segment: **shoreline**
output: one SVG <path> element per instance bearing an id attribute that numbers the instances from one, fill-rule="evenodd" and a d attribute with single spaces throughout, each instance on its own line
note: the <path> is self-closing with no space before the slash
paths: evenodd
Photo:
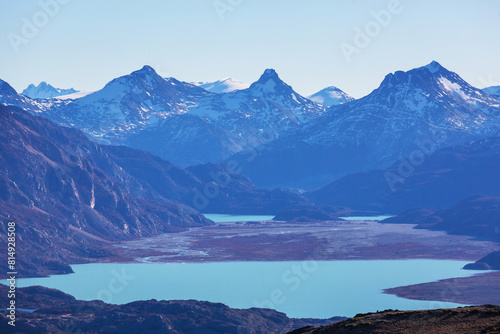
<path id="1" fill-rule="evenodd" d="M 389 260 L 394 261 L 419 260 L 475 261 L 492 251 L 500 249 L 499 245 L 492 242 L 477 240 L 472 237 L 449 235 L 444 232 L 414 229 L 414 225 L 402 224 L 381 224 L 375 221 L 359 221 L 301 222 L 262 221 L 257 224 L 248 224 L 244 222 L 225 222 L 212 226 L 193 228 L 180 232 L 106 244 L 105 248 L 110 252 L 111 256 L 95 259 L 77 259 L 69 266 L 99 263 L 125 264 L 194 263 L 250 262 L 365 261 Z M 461 304 L 482 304 L 482 299 L 471 299 L 466 302 L 456 299 L 447 299 L 442 297 L 442 286 L 436 286 L 420 299 L 407 291 L 414 286 L 387 289 L 383 293 L 394 294 L 402 298 L 435 301 L 449 301 Z M 490 273 L 486 271 L 468 278 L 468 284 L 482 288 L 483 280 L 479 278 Z M 31 276 L 22 278 L 37 278 L 54 276 Z M 435 284 L 438 282 L 429 282 L 416 285 Z M 500 287 L 500 276 L 496 285 Z M 65 275 L 70 273 L 55 274 Z"/>

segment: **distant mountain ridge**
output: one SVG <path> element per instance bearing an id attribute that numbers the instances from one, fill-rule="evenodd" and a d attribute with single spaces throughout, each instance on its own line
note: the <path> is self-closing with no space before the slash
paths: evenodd
<path id="1" fill-rule="evenodd" d="M 400 71 L 387 75 L 379 87 L 370 94 L 358 100 L 329 108 L 325 113 L 305 124 L 296 130 L 264 146 L 253 160 L 249 162 L 241 161 L 244 173 L 260 186 L 267 187 L 285 186 L 309 189 L 323 185 L 350 173 L 378 168 L 388 167 L 401 156 L 407 156 L 419 148 L 420 143 L 431 140 L 436 148 L 458 144 L 473 140 L 500 135 L 500 98 L 488 94 L 468 84 L 455 73 L 449 71 L 435 61 L 428 65 L 405 72 Z M 233 159 L 240 159 L 238 154 Z"/>
<path id="2" fill-rule="evenodd" d="M 388 167 L 401 155 L 405 156 L 418 149 L 419 142 L 434 139 L 437 148 L 498 135 L 500 127 L 500 98 L 472 87 L 455 73 L 449 71 L 435 61 L 428 65 L 405 72 L 400 71 L 387 75 L 379 87 L 363 98 L 327 108 L 302 96 L 281 80 L 275 70 L 269 69 L 248 88 L 220 94 L 209 92 L 195 85 L 170 78 L 162 78 L 149 66 L 111 81 L 101 90 L 77 99 L 31 99 L 11 91 L 0 92 L 0 102 L 21 107 L 33 113 L 38 113 L 59 124 L 78 128 L 98 142 L 126 145 L 151 152 L 182 166 L 235 160 L 257 185 L 269 188 L 282 187 L 314 189 L 353 172 Z M 257 154 L 251 152 L 259 146 Z"/>
<path id="3" fill-rule="evenodd" d="M 31 98 L 36 99 L 43 98 L 41 99 L 52 98 L 59 96 L 71 94 L 78 92 L 78 91 L 72 88 L 68 89 L 64 89 L 56 88 L 48 84 L 44 80 L 37 86 L 31 84 L 25 89 L 23 90 L 22 94 Z"/>
<path id="4" fill-rule="evenodd" d="M 483 88 L 482 90 L 486 93 L 493 95 L 500 96 L 500 86 L 490 86 L 492 87 Z"/>

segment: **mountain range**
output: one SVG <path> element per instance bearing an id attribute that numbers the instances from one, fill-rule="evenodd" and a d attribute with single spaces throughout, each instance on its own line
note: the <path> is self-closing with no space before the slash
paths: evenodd
<path id="1" fill-rule="evenodd" d="M 498 136 L 500 132 L 500 98 L 486 93 L 470 85 L 454 72 L 449 71 L 435 61 L 428 65 L 405 72 L 400 71 L 387 75 L 379 87 L 367 96 L 351 102 L 329 108 L 326 112 L 295 130 L 260 148 L 256 157 L 249 162 L 237 155 L 233 158 L 241 162 L 243 173 L 248 176 L 258 185 L 264 187 L 295 187 L 309 189 L 322 186 L 347 174 L 379 168 L 386 168 L 400 157 L 408 157 L 414 152 L 419 151 L 421 146 L 431 146 L 435 149 L 488 137 Z"/>
<path id="2" fill-rule="evenodd" d="M 31 98 L 36 99 L 42 98 L 43 99 L 52 98 L 56 97 L 71 94 L 79 92 L 72 88 L 68 89 L 64 89 L 56 88 L 47 83 L 44 81 L 37 86 L 30 84 L 27 88 L 23 90 L 22 94 Z"/>
<path id="3" fill-rule="evenodd" d="M 42 100 L 16 101 L 24 96 L 7 95 L 0 91 L 0 102 L 21 107 L 33 113 L 40 113 L 45 117 L 59 124 L 79 128 L 92 138 L 103 143 L 128 145 L 151 152 L 182 166 L 211 162 L 220 162 L 238 152 L 250 149 L 279 137 L 283 133 L 297 128 L 305 122 L 322 114 L 325 108 L 301 96 L 281 80 L 274 70 L 266 70 L 259 80 L 246 89 L 220 94 L 213 93 L 189 83 L 179 81 L 173 78 L 162 78 L 150 66 L 144 66 L 142 69 L 112 80 L 103 89 L 74 100 Z"/>
<path id="4" fill-rule="evenodd" d="M 0 83 L 0 103 L 17 106 L 45 117 L 59 124 L 80 129 L 96 142 L 133 147 L 150 152 L 183 167 L 209 163 L 233 163 L 259 187 L 312 189 L 319 188 L 346 175 L 358 172 L 390 167 L 400 157 L 408 157 L 423 145 L 430 145 L 436 149 L 498 135 L 500 127 L 500 97 L 486 93 L 468 84 L 457 74 L 446 69 L 435 61 L 428 65 L 405 72 L 399 71 L 387 75 L 379 87 L 365 97 L 355 100 L 339 90 L 330 87 L 314 95 L 324 104 L 317 103 L 298 94 L 271 69 L 266 70 L 259 79 L 247 88 L 235 90 L 228 93 L 213 93 L 195 85 L 172 78 L 162 78 L 150 66 L 110 81 L 103 89 L 76 99 L 32 99 L 16 93 L 5 81 Z M 326 98 L 332 94 L 342 96 L 344 103 L 327 107 Z"/>

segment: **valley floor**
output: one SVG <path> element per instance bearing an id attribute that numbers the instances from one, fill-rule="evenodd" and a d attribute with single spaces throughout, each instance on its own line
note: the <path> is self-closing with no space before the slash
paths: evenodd
<path id="1" fill-rule="evenodd" d="M 444 232 L 413 229 L 414 225 L 400 224 L 381 224 L 374 221 L 340 221 L 309 223 L 265 221 L 267 222 L 230 222 L 208 227 L 194 228 L 184 232 L 125 242 L 115 245 L 117 255 L 112 262 L 210 262 L 233 261 L 276 261 L 325 260 L 384 260 L 407 259 L 441 259 L 464 260 L 473 262 L 491 252 L 500 249 L 500 246 L 492 242 L 474 240 L 470 237 L 449 235 Z"/>
<path id="2" fill-rule="evenodd" d="M 107 260 L 114 262 L 145 262 L 149 263 L 245 261 L 286 261 L 317 260 L 386 260 L 409 259 L 442 259 L 474 261 L 493 251 L 500 249 L 499 245 L 492 242 L 476 240 L 467 236 L 448 235 L 444 232 L 414 229 L 414 225 L 400 224 L 381 224 L 375 221 L 338 221 L 310 223 L 264 221 L 262 222 L 228 222 L 208 227 L 194 228 L 184 232 L 125 242 L 115 245 L 115 257 Z M 453 302 L 467 304 L 500 304 L 500 296 L 497 292 L 500 287 L 500 273 L 486 273 L 479 275 L 411 286 L 391 289 L 385 292 L 406 298 L 415 299 Z"/>

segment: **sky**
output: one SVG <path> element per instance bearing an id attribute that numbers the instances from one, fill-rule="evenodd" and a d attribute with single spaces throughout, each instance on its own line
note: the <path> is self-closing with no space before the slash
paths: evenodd
<path id="1" fill-rule="evenodd" d="M 332 84 L 358 99 L 376 89 L 387 73 L 423 66 L 435 60 L 478 88 L 500 84 L 500 1 L 430 0 L 336 0 L 144 0 L 140 1 L 114 0 L 0 0 L 0 77 L 20 92 L 30 84 L 45 81 L 59 88 L 73 88 L 81 90 L 97 90 L 113 79 L 150 64 L 160 75 L 186 81 L 214 81 L 228 76 L 249 84 L 256 81 L 266 68 L 274 68 L 283 80 L 305 97 Z"/>

